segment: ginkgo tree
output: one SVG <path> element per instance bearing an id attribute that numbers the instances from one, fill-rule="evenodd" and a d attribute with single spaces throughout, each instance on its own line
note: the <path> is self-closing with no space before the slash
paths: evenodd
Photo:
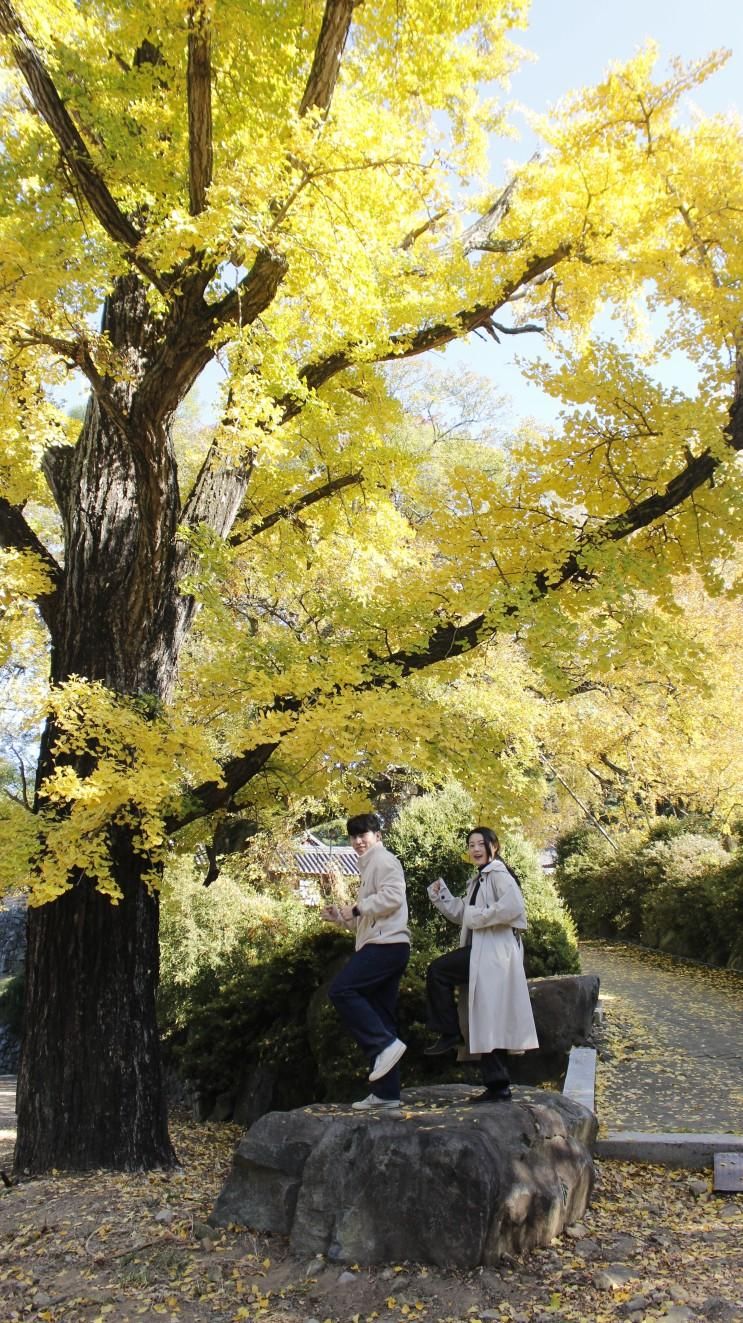
<path id="1" fill-rule="evenodd" d="M 264 813 L 288 786 L 317 795 L 335 780 L 397 760 L 425 766 L 444 756 L 456 722 L 440 728 L 429 699 L 457 691 L 475 726 L 478 703 L 457 671 L 496 638 L 519 631 L 547 675 L 554 641 L 579 628 L 581 614 L 692 564 L 712 582 L 740 519 L 731 477 L 741 441 L 741 127 L 731 119 L 686 123 L 678 104 L 724 57 L 713 56 L 656 82 L 651 50 L 568 102 L 542 127 L 546 152 L 494 189 L 488 180 L 488 141 L 508 127 L 501 89 L 520 56 L 511 35 L 528 20 L 526 0 L 272 0 L 249 7 L 240 0 L 91 0 L 0 0 L 3 142 L 0 217 L 3 298 L 0 491 L 3 603 L 10 640 L 33 602 L 47 632 L 50 682 L 35 788 L 24 1041 L 19 1079 L 17 1164 L 23 1169 L 148 1166 L 171 1163 L 156 1028 L 158 881 L 168 840 L 187 825 L 242 804 Z M 493 337 L 541 330 L 562 343 L 567 360 L 545 383 L 574 404 L 555 438 L 523 433 L 501 458 L 480 444 L 426 448 L 401 411 L 382 365 L 412 358 L 478 330 Z M 595 344 L 595 314 L 609 304 L 633 327 L 648 297 L 667 311 L 667 342 L 697 360 L 701 384 L 693 398 L 660 389 L 632 358 Z M 226 372 L 221 419 L 197 461 L 176 449 L 175 412 L 206 367 L 218 358 Z M 53 403 L 53 389 L 75 372 L 90 388 L 83 427 L 74 427 Z M 501 733 L 505 767 L 520 768 L 516 712 Z"/>

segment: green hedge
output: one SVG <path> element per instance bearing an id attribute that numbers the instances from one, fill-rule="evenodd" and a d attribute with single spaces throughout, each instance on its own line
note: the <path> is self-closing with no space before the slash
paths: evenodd
<path id="1" fill-rule="evenodd" d="M 594 832 L 574 835 L 558 849 L 557 885 L 574 917 L 582 937 L 621 938 L 708 963 L 743 971 L 743 851 L 729 852 L 717 836 L 700 832 L 697 819 L 675 821 L 661 820 L 644 833 L 626 836 L 616 852 Z"/>

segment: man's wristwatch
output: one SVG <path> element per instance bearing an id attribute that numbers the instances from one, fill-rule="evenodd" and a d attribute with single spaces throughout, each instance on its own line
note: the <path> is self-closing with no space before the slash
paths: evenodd
<path id="1" fill-rule="evenodd" d="M 351 912 L 353 917 L 357 918 L 361 917 L 361 912 L 356 904 L 353 904 Z"/>

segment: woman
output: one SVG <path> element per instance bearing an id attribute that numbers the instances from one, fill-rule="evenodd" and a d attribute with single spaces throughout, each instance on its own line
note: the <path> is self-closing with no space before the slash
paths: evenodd
<path id="1" fill-rule="evenodd" d="M 427 971 L 428 1025 L 440 1035 L 424 1052 L 432 1057 L 465 1046 L 469 1054 L 480 1055 L 484 1092 L 470 1100 L 477 1103 L 508 1100 L 512 1097 L 505 1053 L 539 1048 L 524 969 L 521 933 L 527 926 L 524 901 L 518 884 L 499 856 L 500 846 L 497 836 L 488 826 L 472 828 L 467 839 L 469 856 L 477 871 L 468 882 L 464 899 L 453 896 L 443 879 L 439 878 L 427 889 L 432 902 L 448 919 L 461 925 L 459 948 L 434 960 Z M 467 983 L 468 999 L 460 998 L 458 1015 L 454 989 Z"/>

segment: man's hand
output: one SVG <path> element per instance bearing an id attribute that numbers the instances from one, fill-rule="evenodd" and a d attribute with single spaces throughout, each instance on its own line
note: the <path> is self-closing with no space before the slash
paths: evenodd
<path id="1" fill-rule="evenodd" d="M 338 924 L 343 922 L 341 911 L 335 906 L 330 905 L 324 907 L 320 912 L 320 918 L 327 922 Z"/>

